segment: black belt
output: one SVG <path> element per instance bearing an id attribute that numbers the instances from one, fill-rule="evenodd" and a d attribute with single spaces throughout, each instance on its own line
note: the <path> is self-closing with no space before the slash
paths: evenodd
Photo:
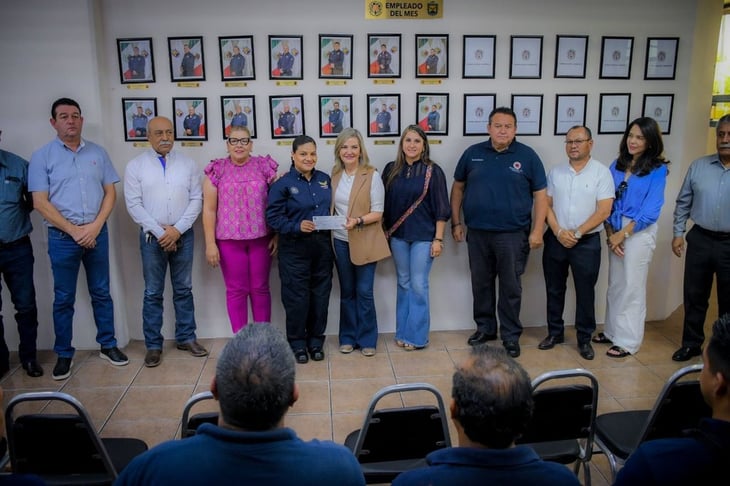
<path id="1" fill-rule="evenodd" d="M 22 245 L 28 243 L 30 243 L 30 239 L 28 235 L 25 236 L 13 241 L 5 243 L 6 242 L 0 242 L 0 249 L 5 249 L 14 247 Z"/>
<path id="2" fill-rule="evenodd" d="M 699 232 L 708 236 L 715 239 L 722 240 L 730 239 L 730 232 L 720 232 L 712 231 L 695 224 L 694 226 Z"/>

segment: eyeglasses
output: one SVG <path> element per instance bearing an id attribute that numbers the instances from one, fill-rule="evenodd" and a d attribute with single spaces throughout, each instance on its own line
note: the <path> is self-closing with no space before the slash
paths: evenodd
<path id="1" fill-rule="evenodd" d="M 627 181 L 622 181 L 616 190 L 615 195 L 615 199 L 618 200 L 622 197 L 626 190 L 628 186 L 628 185 Z"/>
<path id="2" fill-rule="evenodd" d="M 577 139 L 575 140 L 565 140 L 565 142 L 564 143 L 569 146 L 576 145 L 580 145 L 584 143 L 585 142 L 590 141 L 590 139 Z"/>
<path id="3" fill-rule="evenodd" d="M 239 145 L 246 146 L 250 143 L 251 139 L 249 138 L 228 138 L 227 140 L 229 144 L 234 145 Z"/>

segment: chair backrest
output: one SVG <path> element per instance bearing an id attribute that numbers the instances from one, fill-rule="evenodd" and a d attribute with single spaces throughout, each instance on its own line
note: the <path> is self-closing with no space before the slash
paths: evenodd
<path id="1" fill-rule="evenodd" d="M 218 424 L 219 412 L 202 412 L 191 415 L 192 408 L 201 401 L 210 400 L 214 399 L 212 392 L 206 391 L 194 395 L 188 400 L 184 406 L 181 421 L 181 439 L 190 437 L 196 434 L 197 429 L 201 424 L 205 423 Z"/>

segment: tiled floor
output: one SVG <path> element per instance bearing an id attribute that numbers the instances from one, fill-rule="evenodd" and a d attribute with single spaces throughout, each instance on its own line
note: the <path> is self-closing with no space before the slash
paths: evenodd
<path id="1" fill-rule="evenodd" d="M 212 352 L 207 358 L 195 358 L 175 348 L 172 342 L 166 343 L 162 364 L 154 369 L 143 367 L 144 345 L 138 341 L 130 343 L 125 350 L 131 360 L 127 367 L 115 367 L 98 357 L 98 352 L 80 351 L 75 356 L 72 376 L 65 381 L 55 382 L 49 376 L 56 357 L 51 351 L 42 351 L 39 356 L 46 373 L 42 378 L 30 378 L 16 365 L 0 383 L 5 392 L 5 404 L 13 395 L 31 390 L 60 390 L 76 396 L 88 409 L 102 436 L 132 436 L 142 438 L 151 446 L 180 436 L 180 414 L 185 402 L 191 395 L 208 389 L 215 370 L 216 360 L 227 339 L 201 340 Z M 471 331 L 432 332 L 430 346 L 424 350 L 409 352 L 395 346 L 392 334 L 380 335 L 377 356 L 368 359 L 357 352 L 347 355 L 338 353 L 336 337 L 328 337 L 326 360 L 297 366 L 300 397 L 287 416 L 286 423 L 306 439 L 313 438 L 330 439 L 342 443 L 349 432 L 359 427 L 372 395 L 383 386 L 396 383 L 429 382 L 439 389 L 448 405 L 454 364 L 460 361 L 468 351 L 466 340 Z M 599 413 L 623 409 L 650 408 L 666 379 L 684 364 L 673 362 L 670 357 L 680 341 L 682 312 L 681 307 L 666 320 L 647 323 L 643 346 L 638 354 L 620 360 L 605 357 L 605 345 L 594 345 L 597 359 L 585 362 L 577 353 L 574 330 L 570 328 L 566 333 L 566 343 L 548 351 L 539 351 L 536 346 L 546 333 L 544 328 L 526 328 L 521 340 L 522 354 L 519 360 L 533 378 L 546 370 L 584 367 L 594 372 L 600 383 Z M 601 454 L 593 459 L 593 485 L 609 485 L 607 462 Z M 386 398 L 394 406 L 398 403 L 414 404 L 427 398 L 424 391 L 413 394 Z M 199 405 L 195 411 L 215 410 L 215 402 L 209 401 Z M 46 403 L 34 402 L 26 410 L 43 408 Z M 717 318 L 710 311 L 708 325 Z M 699 357 L 689 363 L 700 362 Z"/>

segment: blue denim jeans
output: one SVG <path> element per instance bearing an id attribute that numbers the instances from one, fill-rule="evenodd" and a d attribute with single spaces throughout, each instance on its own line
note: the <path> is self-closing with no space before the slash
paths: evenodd
<path id="1" fill-rule="evenodd" d="M 357 348 L 376 348 L 378 329 L 373 290 L 376 262 L 369 263 L 364 265 L 355 265 L 350 261 L 349 243 L 345 241 L 334 239 L 335 261 L 338 273 L 340 288 L 340 308 L 339 339 L 340 345 L 351 345 Z"/>
<path id="2" fill-rule="evenodd" d="M 390 246 L 396 269 L 397 277 L 396 326 L 396 340 L 419 347 L 425 347 L 429 342 L 430 317 L 429 302 L 429 275 L 433 260 L 430 254 L 432 241 L 415 241 L 411 242 L 396 238 L 390 238 Z"/>
<path id="3" fill-rule="evenodd" d="M 17 243 L 0 249 L 0 271 L 10 294 L 11 299 L 16 311 L 15 318 L 19 335 L 19 358 L 21 363 L 36 360 L 36 344 L 38 321 L 33 275 L 34 256 L 30 240 L 27 237 Z M 9 353 L 4 337 L 4 328 L 2 315 L 0 315 L 0 367 L 8 364 Z M 3 304 L 0 299 L 0 310 Z"/>
<path id="4" fill-rule="evenodd" d="M 165 280 L 168 264 L 170 269 L 170 278 L 173 291 L 173 303 L 175 314 L 175 342 L 182 344 L 192 342 L 195 338 L 196 324 L 194 314 L 194 302 L 192 292 L 192 273 L 194 234 L 192 228 L 183 234 L 177 242 L 177 250 L 168 252 L 161 248 L 156 238 L 140 231 L 140 247 L 145 285 L 142 314 L 144 338 L 146 349 L 162 349 L 164 339 L 161 333 L 163 322 L 163 312 Z"/>
<path id="5" fill-rule="evenodd" d="M 53 227 L 48 227 L 48 250 L 54 281 L 54 293 L 53 314 L 55 337 L 54 350 L 59 357 L 72 358 L 76 348 L 72 347 L 74 307 L 79 270 L 82 262 L 86 273 L 87 287 L 90 295 L 94 318 L 97 329 L 96 340 L 103 349 L 118 346 L 115 337 L 113 305 L 109 290 L 109 248 L 108 231 L 105 223 L 96 240 L 96 246 L 91 249 L 84 248 L 77 244 L 70 235 Z"/>

